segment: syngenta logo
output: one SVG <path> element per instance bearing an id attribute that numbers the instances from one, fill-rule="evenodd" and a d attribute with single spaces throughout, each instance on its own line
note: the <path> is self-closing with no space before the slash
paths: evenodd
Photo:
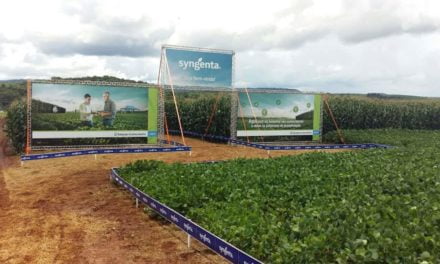
<path id="1" fill-rule="evenodd" d="M 193 228 L 189 225 L 190 224 L 184 223 L 184 229 L 186 229 L 188 231 L 193 232 Z"/>
<path id="2" fill-rule="evenodd" d="M 230 258 L 234 258 L 233 253 L 226 247 L 219 246 L 220 253 L 221 253 L 226 256 L 229 256 Z"/>
<path id="3" fill-rule="evenodd" d="M 199 234 L 200 239 L 205 242 L 209 244 L 211 244 L 211 241 L 206 234 Z"/>
<path id="4" fill-rule="evenodd" d="M 199 58 L 197 61 L 193 61 L 187 60 L 188 61 L 183 60 L 179 60 L 178 62 L 178 66 L 184 70 L 186 70 L 189 68 L 191 68 L 195 70 L 195 71 L 199 71 L 201 69 L 207 69 L 220 70 L 221 68 L 219 64 L 213 61 L 207 62 L 203 61 L 203 58 Z"/>

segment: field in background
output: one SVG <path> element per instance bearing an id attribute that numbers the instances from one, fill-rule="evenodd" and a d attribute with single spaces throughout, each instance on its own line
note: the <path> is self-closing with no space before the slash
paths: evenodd
<path id="1" fill-rule="evenodd" d="M 0 111 L 6 111 L 10 104 L 15 100 L 22 98 L 26 96 L 26 88 L 25 81 L 22 81 L 18 82 L 0 82 Z"/>
<path id="2" fill-rule="evenodd" d="M 426 129 L 433 130 L 440 129 L 440 98 L 401 97 L 381 98 L 356 95 L 329 95 L 329 103 L 337 122 L 342 129 L 365 129 L 388 128 L 419 129 Z M 230 135 L 230 119 L 231 109 L 230 95 L 226 93 L 204 92 L 179 92 L 177 95 L 177 100 L 180 110 L 184 130 L 196 132 L 204 134 L 218 95 L 220 98 L 211 125 L 208 131 L 209 134 L 228 136 Z M 167 119 L 170 129 L 178 129 L 178 125 L 176 113 L 171 95 L 167 94 L 165 103 Z M 323 130 L 324 134 L 335 129 L 334 125 L 326 111 L 323 112 Z M 237 120 L 237 126 L 242 127 L 241 120 Z"/>
<path id="3" fill-rule="evenodd" d="M 428 98 L 412 96 L 377 94 L 370 94 L 366 95 L 329 95 L 329 101 L 337 121 L 342 129 L 400 128 L 417 129 L 440 129 L 440 98 Z M 206 92 L 187 92 L 176 92 L 183 122 L 184 130 L 202 133 L 208 132 L 209 134 L 230 136 L 230 97 L 228 93 Z M 26 93 L 25 81 L 0 82 L 0 110 L 5 110 L 12 101 L 24 97 Z M 170 93 L 166 92 L 166 101 L 165 105 L 168 122 L 170 129 L 179 129 L 174 104 Z M 98 76 L 78 78 L 82 80 L 103 81 L 130 81 L 108 76 L 99 77 Z M 325 111 L 323 125 L 324 133 L 334 130 L 334 126 Z M 220 93 L 218 105 L 209 130 L 205 131 L 215 103 Z"/>
<path id="4" fill-rule="evenodd" d="M 440 99 L 436 98 L 397 99 L 380 99 L 363 96 L 329 96 L 329 103 L 336 119 L 339 125 L 342 129 L 365 129 L 388 128 L 419 129 L 428 129 L 433 130 L 440 129 Z M 324 131 L 328 132 L 335 129 L 328 115 L 324 115 Z"/>

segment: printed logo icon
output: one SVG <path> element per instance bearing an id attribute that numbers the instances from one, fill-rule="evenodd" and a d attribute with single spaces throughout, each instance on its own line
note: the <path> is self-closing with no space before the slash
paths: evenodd
<path id="1" fill-rule="evenodd" d="M 231 258 L 234 258 L 233 253 L 227 248 L 229 247 L 225 247 L 219 246 L 220 253 L 222 253 L 222 254 Z"/>
<path id="2" fill-rule="evenodd" d="M 279 99 L 277 100 L 276 101 L 276 105 L 281 105 L 281 100 Z"/>
<path id="3" fill-rule="evenodd" d="M 171 219 L 175 222 L 178 223 L 179 222 L 178 218 L 174 215 L 171 215 Z"/>
<path id="4" fill-rule="evenodd" d="M 193 232 L 193 228 L 189 225 L 190 224 L 184 223 L 184 229 L 186 229 L 188 231 Z"/>
<path id="5" fill-rule="evenodd" d="M 259 105 L 259 102 L 255 102 L 254 105 L 256 107 L 260 106 Z"/>
<path id="6" fill-rule="evenodd" d="M 167 211 L 163 208 L 161 208 L 159 209 L 160 213 L 162 213 L 163 215 L 167 215 Z"/>
<path id="7" fill-rule="evenodd" d="M 311 103 L 307 103 L 307 108 L 310 108 L 311 107 Z"/>
<path id="8" fill-rule="evenodd" d="M 297 113 L 299 111 L 299 107 L 298 106 L 294 106 L 293 108 L 293 112 Z"/>
<path id="9" fill-rule="evenodd" d="M 209 244 L 211 244 L 211 240 L 209 238 L 206 234 L 199 234 L 200 239 L 205 242 Z"/>
<path id="10" fill-rule="evenodd" d="M 267 109 L 263 109 L 262 112 L 263 117 L 264 116 L 267 116 L 268 112 Z"/>
<path id="11" fill-rule="evenodd" d="M 219 64 L 213 61 L 208 62 L 204 62 L 202 57 L 200 57 L 197 61 L 193 61 L 187 60 L 188 61 L 183 60 L 179 60 L 178 62 L 178 66 L 184 70 L 186 70 L 190 68 L 196 70 L 194 71 L 198 71 L 201 69 L 205 69 L 220 70 L 221 68 Z"/>

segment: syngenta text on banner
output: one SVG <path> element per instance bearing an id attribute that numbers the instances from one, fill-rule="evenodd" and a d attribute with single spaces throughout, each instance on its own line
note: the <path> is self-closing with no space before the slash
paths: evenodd
<path id="1" fill-rule="evenodd" d="M 216 87 L 223 87 L 230 88 L 232 85 L 233 59 L 234 54 L 232 51 L 228 52 L 210 51 L 202 51 L 190 49 L 186 49 L 165 47 L 165 54 L 167 63 L 169 68 L 169 74 L 173 85 L 182 86 Z"/>
<path id="2" fill-rule="evenodd" d="M 43 82 L 33 82 L 31 96 L 31 117 L 32 139 L 58 139 L 61 145 L 69 144 L 69 139 L 106 138 L 148 138 L 148 143 L 157 143 L 157 88 L 153 87 L 107 85 L 80 83 L 73 82 L 67 83 Z"/>
<path id="3" fill-rule="evenodd" d="M 259 136 L 263 137 L 270 136 L 310 136 L 315 140 L 319 140 L 320 133 L 321 113 L 321 95 L 290 93 L 273 93 L 251 92 L 249 93 L 239 92 L 239 106 L 237 126 L 237 137 L 250 137 Z"/>

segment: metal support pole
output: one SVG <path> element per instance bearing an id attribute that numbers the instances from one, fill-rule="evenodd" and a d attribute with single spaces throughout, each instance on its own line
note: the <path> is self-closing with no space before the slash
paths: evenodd
<path id="1" fill-rule="evenodd" d="M 31 80 L 27 80 L 26 84 L 27 92 L 27 111 L 26 130 L 26 139 L 25 152 L 28 156 L 31 152 L 31 119 L 32 99 L 32 85 Z"/>
<path id="2" fill-rule="evenodd" d="M 229 135 L 231 139 L 236 140 L 237 138 L 237 117 L 239 104 L 238 91 L 234 88 L 233 87 L 231 94 L 231 115 L 230 120 L 231 118 L 230 129 L 230 135 Z M 230 145 L 235 145 L 233 144 L 232 144 L 229 142 Z"/>
<path id="3" fill-rule="evenodd" d="M 139 201 L 137 197 L 136 200 L 136 208 L 139 208 Z"/>
<path id="4" fill-rule="evenodd" d="M 332 111 L 328 102 L 328 100 L 327 96 L 326 96 L 323 101 L 327 108 L 329 115 L 331 118 L 335 127 L 340 140 L 342 144 L 345 144 L 345 140 L 343 136 L 342 132 L 337 123 Z"/>
<path id="5" fill-rule="evenodd" d="M 157 84 L 159 91 L 158 115 L 158 138 L 161 139 L 165 139 L 165 131 L 166 133 L 166 138 L 168 144 L 170 140 L 170 137 L 168 131 L 166 116 L 165 109 L 165 98 L 164 87 L 163 89 L 164 82 L 162 81 L 164 68 L 163 62 L 164 52 L 164 47 L 162 47 L 161 52 L 159 68 L 158 76 L 157 80 Z M 159 145 L 161 146 L 164 144 L 160 140 Z"/>
<path id="6" fill-rule="evenodd" d="M 168 62 L 165 55 L 164 60 L 165 58 L 165 64 L 169 81 L 170 81 L 171 92 L 172 92 L 175 108 L 178 121 L 179 127 L 181 133 L 182 143 L 186 146 L 185 138 L 184 136 L 184 132 L 180 116 L 180 114 L 176 97 L 174 89 L 174 87 L 170 71 L 169 67 Z"/>

